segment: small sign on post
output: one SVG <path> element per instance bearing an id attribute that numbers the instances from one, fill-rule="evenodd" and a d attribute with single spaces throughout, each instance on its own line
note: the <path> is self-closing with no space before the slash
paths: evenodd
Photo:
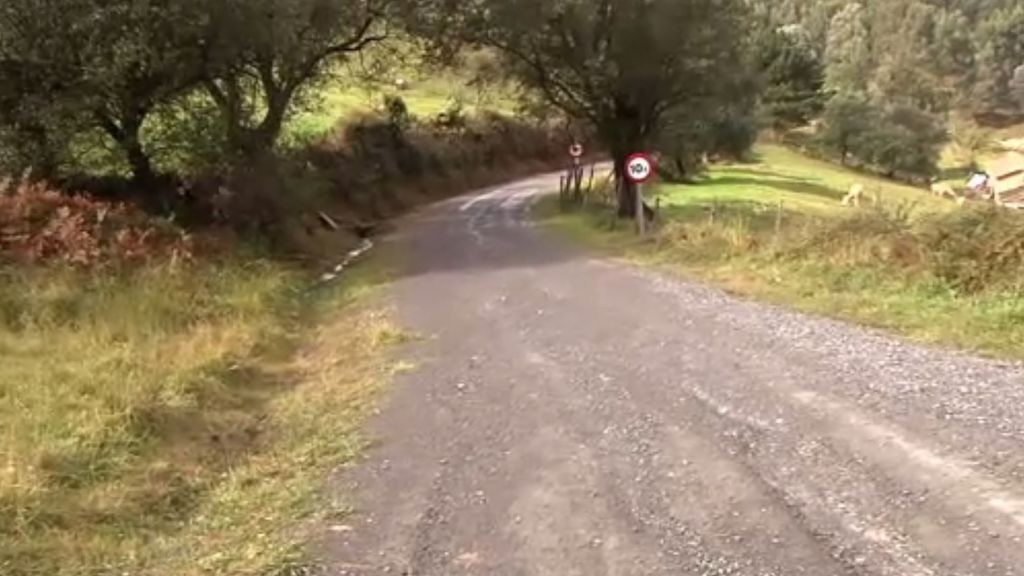
<path id="1" fill-rule="evenodd" d="M 584 152 L 584 148 L 581 143 L 574 141 L 569 147 L 568 151 L 572 161 L 570 168 L 569 166 L 568 182 L 572 192 L 571 196 L 573 201 L 577 204 L 582 204 L 582 192 L 583 170 L 581 162 Z"/>
<path id="2" fill-rule="evenodd" d="M 583 145 L 575 141 L 569 148 L 569 154 L 572 159 L 573 166 L 578 168 L 581 164 L 581 160 L 584 153 L 584 149 Z"/>
<path id="3" fill-rule="evenodd" d="M 626 178 L 635 184 L 636 188 L 636 214 L 638 233 L 643 236 L 646 232 L 646 221 L 644 212 L 643 189 L 643 184 L 649 180 L 653 175 L 655 171 L 655 166 L 653 158 L 649 155 L 644 153 L 636 153 L 627 158 L 626 167 Z"/>

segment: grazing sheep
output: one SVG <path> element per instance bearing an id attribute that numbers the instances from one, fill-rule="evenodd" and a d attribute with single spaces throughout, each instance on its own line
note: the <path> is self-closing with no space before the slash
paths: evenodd
<path id="1" fill-rule="evenodd" d="M 864 196 L 865 190 L 864 186 L 860 183 L 856 183 L 851 186 L 849 191 L 842 200 L 842 204 L 845 206 L 855 206 L 859 207 Z"/>
<path id="2" fill-rule="evenodd" d="M 931 191 L 934 196 L 941 198 L 949 198 L 955 200 L 960 196 L 949 183 L 933 183 L 931 187 Z"/>

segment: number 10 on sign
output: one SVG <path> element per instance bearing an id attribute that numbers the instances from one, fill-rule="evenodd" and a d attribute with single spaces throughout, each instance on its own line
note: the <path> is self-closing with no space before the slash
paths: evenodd
<path id="1" fill-rule="evenodd" d="M 627 159 L 626 166 L 626 177 L 636 185 L 636 215 L 638 230 L 641 235 L 645 234 L 646 225 L 644 211 L 644 206 L 642 188 L 642 184 L 648 181 L 654 175 L 654 160 L 647 154 L 640 153 L 632 155 Z"/>

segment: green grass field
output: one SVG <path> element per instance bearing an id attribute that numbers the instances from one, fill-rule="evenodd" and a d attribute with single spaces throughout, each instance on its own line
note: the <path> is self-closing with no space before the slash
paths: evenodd
<path id="1" fill-rule="evenodd" d="M 767 144 L 758 147 L 755 153 L 755 161 L 745 164 L 718 165 L 696 184 L 660 185 L 656 191 L 664 207 L 668 208 L 719 203 L 741 203 L 776 204 L 781 201 L 786 210 L 823 215 L 842 213 L 841 200 L 855 182 L 864 185 L 869 200 L 873 201 L 876 197 L 886 204 L 912 204 L 929 209 L 942 209 L 952 207 L 954 203 L 937 201 L 926 190 L 897 183 L 871 175 L 848 170 L 830 163 L 809 158 L 782 146 Z"/>
<path id="2" fill-rule="evenodd" d="M 810 159 L 779 146 L 759 146 L 757 162 L 715 167 L 697 184 L 659 186 L 663 219 L 655 233 L 639 240 L 631 224 L 617 221 L 607 208 L 593 206 L 577 212 L 560 213 L 555 200 L 541 205 L 538 216 L 575 239 L 614 256 L 716 284 L 733 293 L 885 329 L 924 342 L 955 346 L 1004 357 L 1024 358 L 1024 298 L 1019 296 L 1023 275 L 1017 239 L 1024 223 L 1019 215 L 987 212 L 982 208 L 956 208 L 953 202 L 934 199 L 927 191 L 892 183 Z M 883 204 L 854 209 L 840 206 L 842 194 L 855 180 L 881 196 Z M 980 262 L 1001 262 L 979 288 L 963 289 L 965 279 L 973 279 Z M 949 235 L 958 240 L 931 245 Z M 781 199 L 784 208 L 781 219 L 776 207 Z M 710 206 L 717 206 L 712 220 Z"/>

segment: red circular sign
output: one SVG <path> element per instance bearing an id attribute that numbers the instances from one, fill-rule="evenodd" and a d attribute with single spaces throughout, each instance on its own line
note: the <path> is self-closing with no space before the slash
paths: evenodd
<path id="1" fill-rule="evenodd" d="M 569 151 L 570 156 L 577 158 L 581 157 L 584 153 L 584 149 L 582 145 L 578 143 L 575 143 L 570 146 Z"/>
<path id="2" fill-rule="evenodd" d="M 654 160 L 650 155 L 643 153 L 639 153 L 631 155 L 627 159 L 625 169 L 626 177 L 635 183 L 643 183 L 652 178 L 656 170 L 656 165 Z"/>

